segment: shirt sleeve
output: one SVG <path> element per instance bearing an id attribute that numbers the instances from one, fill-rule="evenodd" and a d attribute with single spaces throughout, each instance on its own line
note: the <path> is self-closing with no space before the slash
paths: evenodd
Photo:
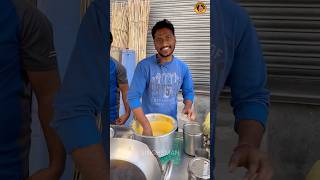
<path id="1" fill-rule="evenodd" d="M 189 100 L 193 102 L 194 96 L 194 92 L 192 76 L 190 71 L 187 65 L 184 65 L 185 71 L 183 78 L 183 82 L 181 87 L 182 91 L 182 93 L 184 100 Z"/>
<path id="2" fill-rule="evenodd" d="M 137 66 L 135 70 L 134 75 L 132 80 L 131 85 L 128 91 L 127 98 L 129 105 L 131 109 L 135 109 L 142 106 L 140 100 L 145 89 L 146 88 L 147 78 L 146 72 L 142 65 L 141 61 Z"/>
<path id="3" fill-rule="evenodd" d="M 228 78 L 229 84 L 231 88 L 231 93 L 232 97 L 231 102 L 233 109 L 236 121 L 235 125 L 235 129 L 237 129 L 238 122 L 242 120 L 253 120 L 258 121 L 261 125 L 265 126 L 267 119 L 268 114 L 269 98 L 269 92 L 266 88 L 267 77 L 266 66 L 263 58 L 262 53 L 255 29 L 251 23 L 248 16 L 246 25 L 240 36 L 239 41 L 236 45 L 235 55 L 230 74 Z"/>
<path id="4" fill-rule="evenodd" d="M 21 19 L 21 55 L 22 63 L 25 69 L 29 71 L 43 71 L 55 69 L 57 68 L 56 52 L 54 47 L 52 26 L 46 16 L 43 14 L 36 8 L 32 6 L 28 3 L 23 3 L 23 1 L 16 2 L 17 9 L 18 13 Z"/>
<path id="5" fill-rule="evenodd" d="M 65 146 L 68 153 L 71 153 L 74 149 L 86 147 L 95 144 L 101 143 L 101 137 L 96 125 L 96 114 L 100 113 L 103 109 L 107 109 L 104 105 L 108 92 L 107 84 L 109 76 L 109 74 L 107 70 L 109 66 L 107 59 L 108 50 L 107 45 L 107 35 L 108 30 L 107 25 L 107 19 L 106 14 L 101 5 L 107 6 L 103 3 L 97 3 L 103 1 L 94 1 L 87 10 L 79 29 L 75 46 L 73 50 L 60 92 L 59 92 L 55 101 L 55 115 L 53 125 Z"/>
<path id="6" fill-rule="evenodd" d="M 118 62 L 116 63 L 117 67 L 116 65 L 117 69 L 117 78 L 118 84 L 128 84 L 127 73 L 126 68 L 120 63 Z"/>

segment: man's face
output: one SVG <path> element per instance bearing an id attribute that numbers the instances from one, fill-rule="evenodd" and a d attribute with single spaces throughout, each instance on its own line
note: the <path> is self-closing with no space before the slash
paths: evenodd
<path id="1" fill-rule="evenodd" d="M 174 51 L 176 42 L 176 39 L 171 30 L 167 28 L 163 28 L 157 30 L 154 36 L 154 42 L 155 48 L 160 56 L 163 57 L 168 57 L 172 55 Z"/>

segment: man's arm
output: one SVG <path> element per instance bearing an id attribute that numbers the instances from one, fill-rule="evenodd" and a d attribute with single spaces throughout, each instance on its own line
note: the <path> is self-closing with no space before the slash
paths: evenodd
<path id="1" fill-rule="evenodd" d="M 131 111 L 129 105 L 127 101 L 127 95 L 129 87 L 128 82 L 127 76 L 127 72 L 125 68 L 121 63 L 116 60 L 111 59 L 116 63 L 117 75 L 117 80 L 118 86 L 122 95 L 122 99 L 125 109 L 125 114 L 121 116 L 117 119 L 116 123 L 120 125 L 124 124 L 128 119 L 130 116 Z"/>
<path id="2" fill-rule="evenodd" d="M 143 128 L 143 134 L 146 135 L 152 136 L 152 131 L 151 126 L 142 109 L 140 99 L 146 87 L 146 81 L 147 83 L 146 77 L 146 73 L 140 61 L 135 70 L 134 74 L 130 88 L 128 92 L 128 98 L 129 105 L 133 112 L 137 121 L 140 123 Z"/>
<path id="3" fill-rule="evenodd" d="M 38 102 L 39 117 L 41 125 L 47 144 L 49 155 L 49 168 L 45 171 L 43 170 L 34 175 L 31 179 L 39 179 L 41 174 L 47 173 L 46 178 L 59 179 L 62 174 L 64 170 L 65 160 L 65 151 L 63 145 L 57 135 L 54 129 L 50 125 L 51 121 L 53 117 L 53 101 L 55 93 L 59 87 L 60 84 L 59 79 L 59 75 L 56 69 L 51 71 L 39 72 L 27 72 L 30 81 Z"/>
<path id="4" fill-rule="evenodd" d="M 256 148 L 260 148 L 261 141 L 263 137 L 264 129 L 264 127 L 258 122 L 254 120 L 241 120 L 238 125 L 238 132 L 239 136 L 238 145 L 249 145 Z"/>
<path id="5" fill-rule="evenodd" d="M 182 87 L 181 87 L 184 100 L 183 103 L 184 101 L 185 106 L 182 113 L 187 114 L 187 115 L 189 119 L 194 120 L 193 114 L 194 116 L 194 114 L 192 110 L 192 106 L 194 97 L 194 93 L 193 84 L 192 76 L 189 69 L 188 68 L 186 64 L 185 67 L 185 74 L 183 78 L 183 80 Z"/>
<path id="6" fill-rule="evenodd" d="M 153 134 L 151 126 L 143 111 L 144 110 L 140 107 L 133 109 L 133 112 L 136 118 L 136 119 L 141 125 L 143 129 L 143 135 L 150 136 L 154 135 Z"/>
<path id="7" fill-rule="evenodd" d="M 128 119 L 130 117 L 131 111 L 130 107 L 127 101 L 127 95 L 129 87 L 128 84 L 119 84 L 119 88 L 121 92 L 122 96 L 122 100 L 125 108 L 125 114 L 119 117 L 118 121 L 117 119 L 117 124 L 123 125 Z"/>
<path id="8" fill-rule="evenodd" d="M 108 41 L 107 38 L 108 27 L 106 9 L 107 6 L 106 1 L 94 1 L 87 10 L 79 29 L 76 43 L 72 53 L 68 68 L 65 75 L 61 89 L 55 101 L 55 117 L 53 125 L 57 131 L 63 142 L 68 153 L 72 154 L 73 159 L 85 179 L 104 180 L 108 179 L 108 161 L 105 153 L 109 150 L 109 145 L 105 143 L 102 144 L 101 135 L 98 131 L 96 124 L 96 115 L 106 108 L 104 104 L 108 91 L 107 84 L 109 76 L 106 69 L 110 66 L 107 60 L 107 55 L 109 52 L 107 45 Z M 102 136 L 104 143 L 109 136 Z"/>
<path id="9" fill-rule="evenodd" d="M 228 79 L 231 90 L 232 99 L 231 101 L 236 119 L 235 128 L 239 135 L 239 139 L 238 146 L 235 148 L 230 160 L 230 167 L 231 171 L 237 167 L 247 167 L 248 171 L 245 177 L 251 180 L 256 177 L 259 180 L 267 180 L 271 179 L 272 173 L 272 168 L 266 155 L 259 149 L 261 141 L 266 124 L 268 114 L 269 98 L 269 92 L 265 89 L 267 77 L 266 66 L 262 56 L 260 45 L 255 30 L 248 17 L 246 17 L 245 21 L 240 25 L 244 25 L 243 29 L 239 27 L 241 34 L 237 37 L 235 46 L 237 47 L 234 59 Z"/>

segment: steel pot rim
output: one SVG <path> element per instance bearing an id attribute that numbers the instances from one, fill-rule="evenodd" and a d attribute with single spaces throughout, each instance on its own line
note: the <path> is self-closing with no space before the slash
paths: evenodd
<path id="1" fill-rule="evenodd" d="M 191 123 L 185 123 L 183 126 L 183 133 L 186 134 L 196 136 L 203 135 L 203 132 L 194 133 L 186 132 L 185 129 L 186 126 L 195 125 L 200 127 L 201 129 L 201 125 L 195 122 Z"/>

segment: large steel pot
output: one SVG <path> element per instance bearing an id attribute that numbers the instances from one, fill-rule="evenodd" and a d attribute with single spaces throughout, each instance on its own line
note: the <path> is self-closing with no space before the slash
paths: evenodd
<path id="1" fill-rule="evenodd" d="M 144 143 L 148 145 L 150 149 L 156 153 L 159 157 L 162 157 L 168 155 L 172 149 L 173 144 L 175 136 L 175 132 L 177 128 L 177 123 L 175 119 L 170 116 L 164 115 L 165 114 L 153 113 L 149 113 L 151 114 L 146 114 L 146 116 L 149 121 L 150 122 L 155 121 L 159 121 L 159 119 L 164 118 L 167 122 L 169 119 L 173 126 L 173 128 L 169 133 L 159 136 L 146 136 L 139 134 L 135 132 L 134 135 L 134 139 L 135 139 Z M 140 124 L 136 122 L 133 126 L 140 126 Z"/>
<path id="2" fill-rule="evenodd" d="M 169 180 L 171 175 L 172 167 L 172 161 L 170 161 L 163 168 L 158 157 L 149 149 L 147 145 L 141 142 L 132 139 L 118 138 L 110 138 L 110 168 L 111 180 L 165 180 Z"/>

